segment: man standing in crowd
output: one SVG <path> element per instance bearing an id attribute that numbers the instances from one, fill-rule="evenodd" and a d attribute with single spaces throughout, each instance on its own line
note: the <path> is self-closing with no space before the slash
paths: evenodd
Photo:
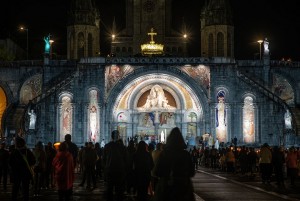
<path id="1" fill-rule="evenodd" d="M 115 188 L 116 200 L 118 201 L 122 201 L 123 199 L 124 188 L 126 175 L 126 151 L 125 147 L 122 142 L 122 141 L 119 140 L 119 131 L 117 130 L 113 130 L 111 136 L 112 141 L 105 145 L 103 158 L 104 166 L 105 179 L 107 183 L 107 193 L 106 191 L 107 200 L 110 201 L 114 200 L 113 197 L 114 192 L 114 188 Z"/>
<path id="2" fill-rule="evenodd" d="M 65 137 L 65 142 L 67 143 L 68 147 L 68 151 L 72 154 L 73 158 L 74 168 L 76 168 L 76 164 L 78 152 L 78 148 L 76 144 L 71 141 L 71 136 L 70 134 L 66 134 Z"/>
<path id="3" fill-rule="evenodd" d="M 3 141 L 0 146 L 0 185 L 2 181 L 3 189 L 5 192 L 7 189 L 7 182 L 8 168 L 9 152 L 9 151 L 5 149 L 6 145 Z M 2 179 L 3 177 L 3 181 Z"/>

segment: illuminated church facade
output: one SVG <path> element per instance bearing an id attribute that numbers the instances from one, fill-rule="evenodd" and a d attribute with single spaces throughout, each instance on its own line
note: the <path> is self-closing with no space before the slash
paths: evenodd
<path id="1" fill-rule="evenodd" d="M 199 139 L 210 134 L 221 142 L 227 143 L 236 137 L 239 144 L 258 145 L 266 142 L 272 145 L 293 145 L 299 143 L 300 115 L 300 64 L 296 62 L 271 61 L 268 41 L 264 40 L 264 52 L 261 60 L 234 60 L 234 31 L 230 8 L 226 0 L 220 1 L 211 0 L 206 3 L 201 12 L 201 57 L 187 57 L 181 36 L 172 35 L 169 12 L 171 0 L 158 1 L 152 0 L 133 1 L 127 0 L 127 26 L 118 39 L 124 43 L 111 43 L 116 57 L 96 57 L 99 50 L 99 14 L 92 1 L 77 1 L 72 7 L 68 27 L 68 58 L 77 60 L 54 60 L 48 59 L 38 62 L 21 62 L 3 63 L 0 69 L 0 96 L 2 101 L 0 106 L 1 130 L 1 138 L 10 139 L 17 134 L 26 137 L 28 144 L 35 144 L 38 140 L 55 142 L 64 140 L 65 134 L 71 134 L 74 143 L 83 144 L 87 141 L 99 142 L 103 139 L 108 143 L 112 129 L 120 130 L 121 137 L 126 144 L 128 138 L 135 137 L 146 140 L 165 141 L 170 130 L 176 126 L 180 128 L 184 137 L 190 144 L 197 143 Z M 140 45 L 149 42 L 148 34 L 152 27 L 156 35 L 155 40 L 166 48 L 167 55 L 172 55 L 132 56 L 141 53 Z"/>

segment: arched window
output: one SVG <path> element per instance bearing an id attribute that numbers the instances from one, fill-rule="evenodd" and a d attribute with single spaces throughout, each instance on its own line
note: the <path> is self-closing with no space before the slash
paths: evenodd
<path id="1" fill-rule="evenodd" d="M 219 141 L 220 142 L 227 142 L 227 113 L 225 105 L 225 92 L 222 90 L 218 92 L 217 97 L 216 113 L 215 116 L 216 120 L 216 137 Z"/>
<path id="2" fill-rule="evenodd" d="M 79 59 L 83 57 L 84 57 L 84 50 L 85 42 L 84 35 L 81 31 L 78 35 L 77 48 L 77 59 Z"/>
<path id="3" fill-rule="evenodd" d="M 61 99 L 60 108 L 60 141 L 64 141 L 64 137 L 66 134 L 70 134 L 72 135 L 73 116 L 73 108 L 70 96 L 66 95 L 63 95 Z"/>
<path id="4" fill-rule="evenodd" d="M 91 57 L 93 56 L 93 38 L 91 33 L 89 33 L 88 36 L 88 56 Z"/>
<path id="5" fill-rule="evenodd" d="M 213 34 L 209 34 L 208 39 L 208 57 L 213 57 L 214 55 L 214 47 L 213 38 Z"/>
<path id="6" fill-rule="evenodd" d="M 122 47 L 122 52 L 126 52 L 126 47 Z"/>
<path id="7" fill-rule="evenodd" d="M 197 135 L 197 114 L 194 112 L 190 112 L 188 116 L 188 120 L 187 135 L 191 137 L 196 137 Z"/>
<path id="8" fill-rule="evenodd" d="M 245 143 L 253 143 L 255 140 L 255 113 L 253 103 L 253 98 L 249 96 L 248 96 L 244 98 L 243 115 L 243 138 Z"/>
<path id="9" fill-rule="evenodd" d="M 87 141 L 95 143 L 95 142 L 99 142 L 100 138 L 100 128 L 99 124 L 100 114 L 98 102 L 98 92 L 95 90 L 90 90 L 89 93 L 89 97 L 88 116 L 89 124 L 88 128 L 88 132 Z"/>
<path id="10" fill-rule="evenodd" d="M 224 37 L 223 33 L 219 32 L 217 35 L 217 56 L 219 57 L 223 57 L 224 55 Z"/>

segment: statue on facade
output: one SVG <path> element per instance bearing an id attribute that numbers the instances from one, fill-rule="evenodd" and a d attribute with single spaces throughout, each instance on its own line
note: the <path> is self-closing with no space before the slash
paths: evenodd
<path id="1" fill-rule="evenodd" d="M 267 38 L 265 38 L 264 42 L 263 40 L 264 50 L 264 55 L 268 55 L 269 53 L 269 43 Z"/>
<path id="2" fill-rule="evenodd" d="M 44 37 L 45 45 L 45 54 L 50 54 L 50 50 L 51 46 L 50 41 L 50 33 L 48 36 Z"/>
<path id="3" fill-rule="evenodd" d="M 143 108 L 148 109 L 152 108 L 163 109 L 167 109 L 174 108 L 168 104 L 168 102 L 167 98 L 166 98 L 162 87 L 158 85 L 154 85 L 151 89 L 146 101 L 145 106 L 144 104 Z"/>
<path id="4" fill-rule="evenodd" d="M 30 116 L 29 121 L 29 129 L 35 129 L 36 119 L 36 115 L 34 111 L 35 110 L 31 110 L 31 112 L 28 112 L 29 118 Z"/>

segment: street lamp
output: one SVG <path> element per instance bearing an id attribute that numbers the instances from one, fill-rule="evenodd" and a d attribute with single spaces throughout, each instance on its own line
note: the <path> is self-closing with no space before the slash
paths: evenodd
<path id="1" fill-rule="evenodd" d="M 261 45 L 263 42 L 263 40 L 258 40 L 257 42 L 259 43 L 260 55 L 260 61 L 261 59 Z"/>
<path id="2" fill-rule="evenodd" d="M 29 46 L 28 41 L 28 28 L 22 27 L 20 27 L 21 32 L 22 31 L 26 31 L 27 40 L 26 41 L 26 47 L 27 61 L 28 59 L 28 50 Z"/>

